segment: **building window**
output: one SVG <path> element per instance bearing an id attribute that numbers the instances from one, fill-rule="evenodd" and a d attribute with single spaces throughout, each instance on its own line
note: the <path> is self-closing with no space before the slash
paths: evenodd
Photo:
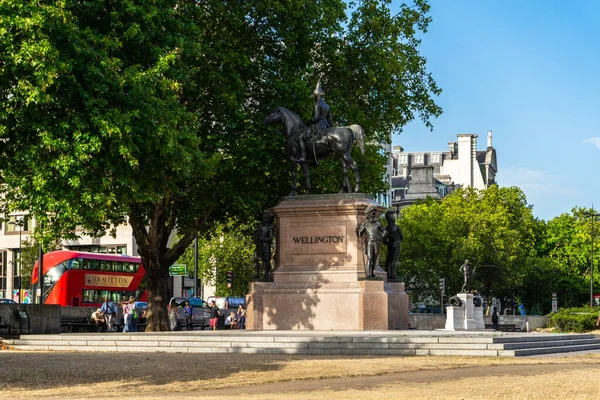
<path id="1" fill-rule="evenodd" d="M 415 164 L 424 164 L 424 154 L 416 154 L 414 155 L 415 159 Z"/>
<path id="2" fill-rule="evenodd" d="M 438 153 L 433 153 L 435 154 L 431 154 L 431 162 L 434 163 L 440 163 L 440 154 Z"/>
<path id="3" fill-rule="evenodd" d="M 14 276 L 21 276 L 20 254 L 20 250 L 12 250 L 12 256 L 14 267 Z"/>
<path id="4" fill-rule="evenodd" d="M 25 232 L 29 232 L 29 216 L 25 215 L 13 215 L 9 216 L 9 220 L 5 222 L 5 233 L 17 233 L 20 231 Z"/>

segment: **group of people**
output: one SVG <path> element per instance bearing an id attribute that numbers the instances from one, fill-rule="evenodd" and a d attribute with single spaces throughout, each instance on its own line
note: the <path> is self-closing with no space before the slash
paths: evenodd
<path id="1" fill-rule="evenodd" d="M 235 329 L 245 329 L 246 315 L 246 311 L 240 303 L 236 312 L 231 311 L 228 317 L 226 318 L 224 323 L 226 328 Z"/>
<path id="2" fill-rule="evenodd" d="M 246 318 L 246 311 L 240 303 L 237 312 L 230 312 L 230 315 L 226 318 L 224 323 L 226 328 L 237 329 L 244 329 Z M 169 304 L 168 307 L 169 329 L 173 331 L 181 330 L 178 315 L 178 306 L 176 300 L 173 298 Z M 210 302 L 209 309 L 210 314 L 209 321 L 209 326 L 211 330 L 217 330 L 218 326 L 218 320 L 221 315 L 221 311 L 214 300 Z M 183 308 L 186 321 L 186 329 L 193 330 L 193 322 L 194 308 L 187 300 Z"/>
<path id="3" fill-rule="evenodd" d="M 98 329 L 106 329 L 107 332 L 116 332 L 116 327 L 115 320 L 118 310 L 116 305 L 108 296 L 104 298 L 103 305 L 91 314 L 91 319 Z M 122 301 L 121 305 L 123 312 L 123 332 L 137 332 L 137 320 L 145 317 L 145 310 L 140 316 L 135 307 L 135 299 L 132 295 L 128 301 Z"/>

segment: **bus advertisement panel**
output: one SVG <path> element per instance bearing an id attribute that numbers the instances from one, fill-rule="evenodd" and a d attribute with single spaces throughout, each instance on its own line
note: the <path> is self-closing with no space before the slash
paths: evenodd
<path id="1" fill-rule="evenodd" d="M 62 306 L 101 306 L 106 295 L 115 303 L 128 300 L 131 295 L 140 301 L 147 301 L 147 291 L 142 284 L 145 273 L 140 257 L 71 251 L 57 251 L 44 254 L 43 270 L 44 304 L 58 304 Z M 36 262 L 32 276 L 32 283 L 37 290 L 38 284 L 38 262 Z"/>

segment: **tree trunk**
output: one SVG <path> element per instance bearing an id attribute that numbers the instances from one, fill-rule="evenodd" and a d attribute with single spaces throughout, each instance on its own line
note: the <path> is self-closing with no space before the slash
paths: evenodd
<path id="1" fill-rule="evenodd" d="M 142 256 L 142 262 L 146 270 L 146 279 L 148 291 L 148 301 L 147 322 L 146 331 L 165 331 L 169 330 L 167 305 L 169 301 L 168 279 L 169 279 L 167 264 L 159 259 L 151 258 Z"/>
<path id="2" fill-rule="evenodd" d="M 203 217 L 195 220 L 193 225 L 183 232 L 179 241 L 173 244 L 171 248 L 168 247 L 169 238 L 175 227 L 176 213 L 173 209 L 170 196 L 166 196 L 161 200 L 157 201 L 154 205 L 149 221 L 144 217 L 148 214 L 141 209 L 132 205 L 129 215 L 129 222 L 132 227 L 134 236 L 138 245 L 138 252 L 141 256 L 142 262 L 146 270 L 146 279 L 148 291 L 148 306 L 146 331 L 165 331 L 169 329 L 167 306 L 170 298 L 168 288 L 169 268 L 184 252 L 196 236 L 200 226 L 204 224 L 212 211 L 212 207 L 208 207 Z"/>

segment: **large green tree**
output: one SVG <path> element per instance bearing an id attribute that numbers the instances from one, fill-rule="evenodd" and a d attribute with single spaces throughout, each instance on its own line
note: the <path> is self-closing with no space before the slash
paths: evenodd
<path id="1" fill-rule="evenodd" d="M 521 287 L 528 266 L 537 255 L 535 247 L 536 241 L 535 233 L 539 222 L 535 219 L 522 191 L 517 187 L 501 188 L 494 185 L 482 192 L 471 188 L 458 189 L 442 200 L 429 199 L 402 210 L 402 215 L 398 222 L 403 230 L 404 238 L 401 254 L 401 273 L 415 294 L 429 294 L 438 297 L 438 278 L 447 278 L 448 294 L 457 293 L 461 288 L 463 279 L 459 268 L 467 258 L 475 271 L 471 285 L 487 296 L 506 297 L 515 297 Z"/>
<path id="2" fill-rule="evenodd" d="M 574 207 L 570 213 L 565 213 L 551 219 L 544 225 L 538 236 L 538 247 L 539 261 L 526 277 L 527 283 L 524 287 L 523 294 L 523 300 L 527 308 L 542 313 L 550 312 L 551 300 L 551 293 L 556 292 L 558 296 L 558 302 L 561 307 L 574 307 L 589 304 L 591 271 L 592 231 L 592 220 L 585 213 L 595 214 L 597 211 L 584 208 Z M 594 287 L 598 288 L 598 273 L 594 272 Z M 595 258 L 598 258 L 598 246 L 595 246 Z M 594 236 L 597 236 L 597 227 L 594 227 Z"/>
<path id="3" fill-rule="evenodd" d="M 276 202 L 289 186 L 282 139 L 275 128 L 266 129 L 260 121 L 278 104 L 307 115 L 310 93 L 317 80 L 322 78 L 338 122 L 364 124 L 368 143 L 379 143 L 418 115 L 427 123 L 441 111 L 432 99 L 440 91 L 425 70 L 425 59 L 419 55 L 418 33 L 427 30 L 429 5 L 423 0 L 416 0 L 393 17 L 389 12 L 389 1 L 362 0 L 348 11 L 342 0 L 201 0 L 111 0 L 84 2 L 69 0 L 46 1 L 3 1 L 0 12 L 0 146 L 4 213 L 17 209 L 31 210 L 49 235 L 65 237 L 74 235 L 78 226 L 89 235 L 101 235 L 120 223 L 130 222 L 147 272 L 149 296 L 148 330 L 167 330 L 166 313 L 168 267 L 182 255 L 199 231 L 209 230 L 215 222 L 235 213 L 255 212 Z M 376 192 L 386 187 L 381 179 L 385 161 L 371 146 L 369 162 L 361 162 L 364 191 Z M 324 193 L 340 186 L 317 174 L 315 184 Z M 171 243 L 175 230 L 180 238 Z"/>

